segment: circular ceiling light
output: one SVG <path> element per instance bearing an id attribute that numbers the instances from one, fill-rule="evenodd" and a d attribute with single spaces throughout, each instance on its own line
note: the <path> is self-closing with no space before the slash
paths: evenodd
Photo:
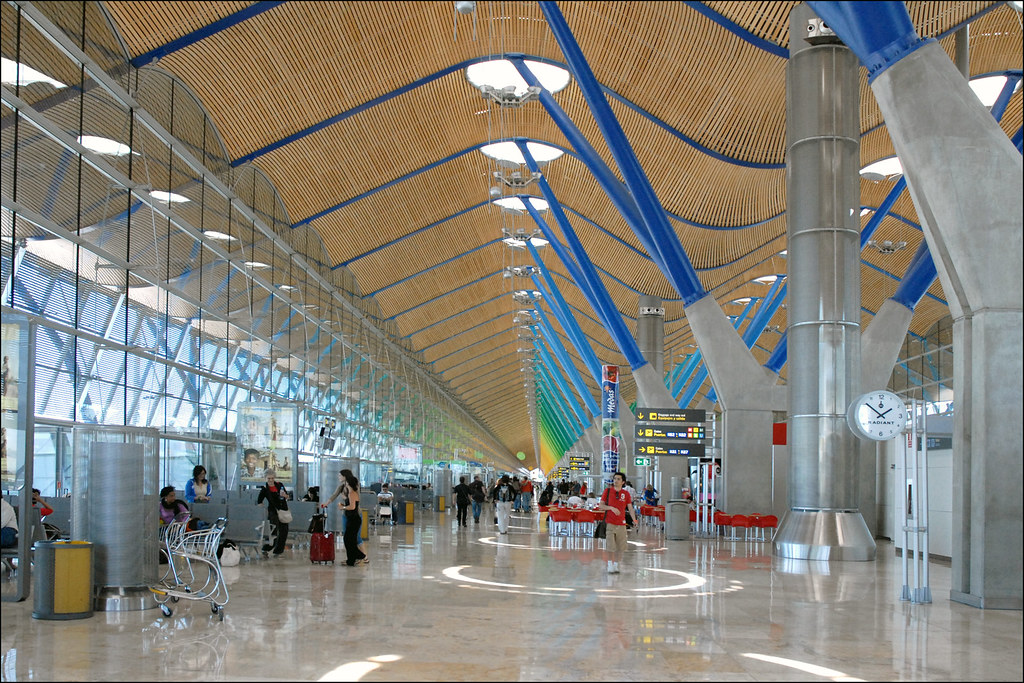
<path id="1" fill-rule="evenodd" d="M 484 155 L 497 161 L 521 165 L 526 163 L 517 143 L 510 141 L 504 141 L 485 145 L 479 149 Z M 527 148 L 538 164 L 544 164 L 560 157 L 564 153 L 560 149 L 541 143 L 527 142 Z"/>
<path id="2" fill-rule="evenodd" d="M 527 92 L 527 84 L 510 60 L 501 59 L 477 63 L 466 67 L 466 79 L 475 87 L 488 86 L 500 90 L 509 86 L 514 86 L 516 95 L 521 96 Z M 561 67 L 530 60 L 523 60 L 536 77 L 542 87 L 552 93 L 556 93 L 566 87 L 571 78 L 569 72 Z"/>
<path id="3" fill-rule="evenodd" d="M 158 201 L 169 204 L 172 203 L 183 203 L 191 201 L 186 197 L 177 193 L 155 190 L 150 192 L 151 196 Z"/>

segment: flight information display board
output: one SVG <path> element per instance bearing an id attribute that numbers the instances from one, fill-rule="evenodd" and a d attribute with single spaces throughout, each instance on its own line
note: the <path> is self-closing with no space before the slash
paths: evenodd
<path id="1" fill-rule="evenodd" d="M 701 457 L 705 454 L 705 429 L 706 411 L 699 409 L 643 408 L 639 406 L 636 410 L 636 424 L 634 428 L 634 448 L 636 456 L 668 456 Z"/>

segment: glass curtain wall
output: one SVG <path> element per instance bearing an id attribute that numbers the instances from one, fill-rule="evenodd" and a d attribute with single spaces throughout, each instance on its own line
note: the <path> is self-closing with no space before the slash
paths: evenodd
<path id="1" fill-rule="evenodd" d="M 493 452 L 495 446 L 483 429 L 430 377 L 387 322 L 377 323 L 375 302 L 361 297 L 348 270 L 331 270 L 321 238 L 310 228 L 294 228 L 270 179 L 251 163 L 234 169 L 212 121 L 189 89 L 158 67 L 132 68 L 98 3 L 45 2 L 27 6 L 0 5 L 4 67 L 2 123 L 2 199 L 0 257 L 3 311 L 28 313 L 40 324 L 36 344 L 36 412 L 47 438 L 37 439 L 38 477 L 51 496 L 66 485 L 60 447 L 69 425 L 85 423 L 156 427 L 162 432 L 162 482 L 183 486 L 194 464 L 204 463 L 215 482 L 222 482 L 234 450 L 235 409 L 242 401 L 284 401 L 300 405 L 300 456 L 310 482 L 317 480 L 316 455 L 323 455 L 315 426 L 328 416 L 337 418 L 333 455 L 387 464 L 395 443 L 419 443 L 429 459 L 447 460 L 458 447 Z"/>

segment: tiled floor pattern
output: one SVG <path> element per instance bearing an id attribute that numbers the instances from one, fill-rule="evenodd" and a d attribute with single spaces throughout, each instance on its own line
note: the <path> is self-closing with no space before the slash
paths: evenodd
<path id="1" fill-rule="evenodd" d="M 416 525 L 373 530 L 367 543 L 370 565 L 357 567 L 310 565 L 306 549 L 289 550 L 282 558 L 248 562 L 224 571 L 232 594 L 221 623 L 203 603 L 181 601 L 169 619 L 155 609 L 138 612 L 99 612 L 84 621 L 33 620 L 32 601 L 2 604 L 2 680 L 114 680 L 609 681 L 728 680 L 748 681 L 1022 680 L 1022 612 L 980 610 L 948 601 L 950 567 L 931 564 L 932 605 L 900 602 L 901 570 L 891 545 L 881 541 L 875 563 L 827 563 L 775 559 L 766 543 L 735 541 L 669 541 L 650 528 L 633 535 L 621 574 L 609 575 L 594 540 L 550 536 L 538 529 L 536 516 L 514 515 L 510 535 L 500 536 L 490 521 L 458 530 L 452 515 L 423 514 Z"/>

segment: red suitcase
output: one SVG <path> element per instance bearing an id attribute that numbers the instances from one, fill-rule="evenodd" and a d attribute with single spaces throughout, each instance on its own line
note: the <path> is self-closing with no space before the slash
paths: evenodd
<path id="1" fill-rule="evenodd" d="M 333 564 L 335 560 L 335 538 L 333 533 L 314 533 L 311 535 L 310 548 L 310 559 L 311 563 L 329 563 Z"/>

